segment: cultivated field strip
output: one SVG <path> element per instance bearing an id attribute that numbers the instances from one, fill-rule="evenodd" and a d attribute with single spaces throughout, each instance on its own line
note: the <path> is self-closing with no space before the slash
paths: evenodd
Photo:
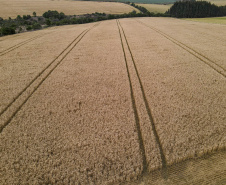
<path id="1" fill-rule="evenodd" d="M 42 32 L 42 34 L 31 38 L 17 44 L 4 50 L 0 52 L 0 56 L 2 56 L 20 47 L 28 43 L 33 41 L 46 35 L 50 34 L 52 33 L 47 33 L 43 34 Z"/>
<path id="2" fill-rule="evenodd" d="M 205 29 L 205 26 L 204 28 L 200 27 L 200 30 L 196 30 L 195 34 L 196 33 L 198 35 L 202 35 L 202 37 L 206 40 L 211 40 L 209 39 L 216 41 L 222 45 L 220 46 L 224 46 L 225 48 L 226 44 L 225 44 L 226 42 L 226 38 L 224 37 L 224 33 L 220 33 L 219 35 L 219 32 L 216 36 L 215 32 L 218 32 L 217 29 L 213 29 L 213 32 L 212 30 L 210 31 Z M 191 34 L 189 35 L 194 35 L 194 32 L 193 32 L 197 25 L 193 25 L 192 22 L 191 25 L 188 24 L 185 29 Z M 185 19 L 181 20 L 181 21 L 185 21 L 183 20 Z"/>
<path id="3" fill-rule="evenodd" d="M 216 151 L 225 150 L 225 137 L 223 133 L 225 132 L 225 97 L 224 95 L 226 91 L 225 80 L 221 75 L 216 75 L 215 71 L 204 63 L 200 62 L 198 58 L 192 55 L 182 48 L 180 48 L 169 40 L 164 38 L 157 32 L 141 25 L 136 27 L 131 25 L 138 24 L 131 20 L 127 19 L 121 21 L 125 31 L 128 35 L 130 46 L 134 54 L 134 58 L 143 83 L 147 99 L 153 106 L 152 112 L 156 125 L 156 129 L 158 133 L 167 162 L 167 166 L 197 156 L 202 156 Z M 149 25 L 153 21 L 149 19 Z"/>
<path id="4" fill-rule="evenodd" d="M 226 69 L 221 66 L 214 61 L 205 56 L 199 52 L 190 47 L 174 38 L 165 33 L 154 27 L 146 24 L 139 20 L 136 21 L 140 23 L 142 23 L 141 24 L 154 30 L 160 34 L 174 43 L 188 52 L 193 55 L 200 60 L 206 64 L 220 74 L 225 77 L 226 77 Z"/>
<path id="5" fill-rule="evenodd" d="M 16 182 L 34 184 L 43 184 L 47 183 L 58 184 L 119 184 L 128 181 L 135 180 L 140 177 L 143 168 L 142 155 L 140 151 L 137 132 L 131 100 L 127 73 L 117 25 L 115 20 L 102 22 L 101 25 L 89 32 L 74 50 L 68 54 L 63 63 L 58 67 L 54 71 L 37 90 L 17 114 L 0 135 L 0 141 L 1 154 L 0 163 L 4 168 L 1 174 L 0 183 L 12 184 Z"/>
<path id="6" fill-rule="evenodd" d="M 139 118 L 137 109 L 136 105 L 135 98 L 132 85 L 130 71 L 129 73 L 128 63 L 125 51 L 125 48 L 123 44 L 122 38 L 122 34 L 120 28 L 122 29 L 122 28 L 119 21 L 117 19 L 117 25 L 119 30 L 120 38 L 124 55 L 126 68 L 127 70 L 128 77 L 130 86 L 131 96 L 132 106 L 134 111 L 134 115 L 137 129 L 139 141 L 140 149 L 142 153 L 143 159 L 143 169 L 142 173 L 145 173 L 147 170 L 147 160 L 145 155 L 145 151 L 144 142 L 141 131 Z M 123 34 L 125 38 L 124 31 L 123 33 Z"/>
<path id="7" fill-rule="evenodd" d="M 137 127 L 140 143 L 140 147 L 142 151 L 143 155 L 144 169 L 143 173 L 146 173 L 147 171 L 151 171 L 160 167 L 162 167 L 162 174 L 164 178 L 167 178 L 167 168 L 166 170 L 167 165 L 166 160 L 157 131 L 156 130 L 154 121 L 149 104 L 147 100 L 143 85 L 140 76 L 129 44 L 126 35 L 122 26 L 119 20 L 117 20 L 118 25 L 120 34 L 121 41 L 126 63 L 128 76 L 130 82 L 131 96 L 132 101 L 135 114 Z M 161 161 L 161 164 L 158 164 L 157 161 Z M 153 155 L 154 154 L 157 156 L 153 157 Z M 123 42 L 124 39 L 124 44 Z"/>
<path id="8" fill-rule="evenodd" d="M 71 47 L 77 39 L 85 32 L 88 30 L 89 29 L 85 30 L 78 35 L 63 51 L 51 62 L 40 72 L 39 71 L 38 75 L 36 75 L 33 79 L 22 91 L 18 93 L 16 97 L 14 97 L 12 101 L 4 108 L 3 109 L 0 113 L 0 117 L 16 100 L 33 84 L 48 68 L 54 63 L 55 63 L 56 60 L 70 49 L 70 45 Z"/>
<path id="9" fill-rule="evenodd" d="M 0 92 L 0 184 L 126 184 L 131 185 L 140 184 L 221 184 L 224 180 L 226 172 L 225 166 L 226 144 L 225 132 L 226 78 L 218 74 L 204 62 L 200 62 L 200 57 L 195 51 L 204 51 L 197 48 L 193 51 L 166 36 L 175 36 L 168 33 L 164 35 L 133 19 L 105 20 L 100 24 L 91 24 L 57 27 L 53 35 L 28 43 L 8 54 L 0 57 L 4 60 L 0 64 L 0 76 L 2 80 Z M 139 18 L 138 20 L 157 27 L 153 22 L 159 20 L 154 18 Z M 15 44 L 21 42 L 20 38 L 13 40 Z M 183 43 L 194 49 L 191 45 L 178 38 Z M 28 39 L 29 34 L 25 34 L 24 40 Z M 5 46 L 9 46 L 9 42 L 5 42 Z"/>
<path id="10" fill-rule="evenodd" d="M 79 26 L 76 25 L 59 27 L 57 31 L 53 33 L 29 43 L 7 54 L 8 55 L 1 56 L 0 69 L 1 88 L 0 89 L 0 112 L 31 82 L 35 77 L 69 45 L 81 32 L 90 27 L 90 23 L 85 25 Z M 6 48 L 13 44 L 14 45 L 22 41 L 27 39 L 32 36 L 43 33 L 44 35 L 50 29 L 42 31 L 32 32 L 22 34 L 18 34 L 17 38 L 8 37 L 8 40 L 2 43 L 1 47 Z"/>
<path id="11" fill-rule="evenodd" d="M 54 70 L 64 59 L 71 51 L 82 39 L 88 32 L 99 24 L 99 22 L 92 27 L 88 29 L 85 30 L 76 37 L 59 55 L 51 62 L 36 76 L 33 79 L 10 103 L 0 112 L 0 119 L 1 117 L 0 126 L 0 133 L 1 133 L 3 129 L 7 126 L 16 114 L 32 95 L 46 79 Z"/>

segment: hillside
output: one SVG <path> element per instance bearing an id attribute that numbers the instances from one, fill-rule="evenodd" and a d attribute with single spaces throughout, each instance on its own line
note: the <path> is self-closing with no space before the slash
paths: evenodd
<path id="1" fill-rule="evenodd" d="M 226 4 L 226 0 L 206 0 L 218 6 L 225 6 Z"/>
<path id="2" fill-rule="evenodd" d="M 209 18 L 185 18 L 185 20 L 194 21 L 207 23 L 222 24 L 226 25 L 226 17 L 213 17 Z"/>
<path id="3" fill-rule="evenodd" d="M 0 3 L 0 17 L 4 18 L 8 18 L 9 17 L 14 18 L 18 16 L 16 15 L 32 15 L 33 12 L 36 12 L 38 16 L 42 15 L 45 12 L 49 10 L 56 10 L 60 12 L 64 12 L 67 15 L 79 15 L 83 14 L 99 12 L 99 13 L 114 14 L 121 14 L 130 12 L 137 9 L 135 9 L 127 4 L 120 3 L 108 2 L 102 2 L 80 1 L 73 1 L 59 0 L 61 1 L 53 0 L 1 0 Z"/>
<path id="4" fill-rule="evenodd" d="M 158 185 L 191 184 L 224 184 L 226 173 L 226 139 L 225 135 L 226 105 L 226 65 L 225 38 L 226 32 L 225 25 L 199 23 L 172 18 L 146 18 L 130 18 L 75 25 L 52 27 L 38 31 L 23 33 L 0 38 L 0 184 L 40 184 L 115 185 L 122 184 L 135 185 L 154 184 Z"/>
<path id="5" fill-rule="evenodd" d="M 145 7 L 148 11 L 156 13 L 165 13 L 173 4 L 174 3 L 169 4 L 171 3 L 161 3 L 161 1 L 155 2 L 151 2 L 151 0 L 149 4 L 149 2 L 146 2 L 138 1 L 136 4 L 140 6 L 141 6 Z M 226 0 L 210 0 L 208 1 L 218 6 L 225 6 L 226 4 Z M 173 0 L 172 2 L 174 2 Z"/>
<path id="6" fill-rule="evenodd" d="M 136 2 L 136 5 L 144 7 L 150 12 L 159 13 L 164 13 L 173 5 L 171 4 L 137 4 Z"/>
<path id="7" fill-rule="evenodd" d="M 132 0 L 126 1 L 128 0 L 110 0 L 110 1 L 121 2 L 125 2 L 123 3 L 128 2 L 140 3 L 151 4 L 171 4 L 177 0 Z M 99 1 L 97 0 L 89 0 L 92 1 Z M 107 1 L 109 0 L 100 0 L 103 1 Z"/>

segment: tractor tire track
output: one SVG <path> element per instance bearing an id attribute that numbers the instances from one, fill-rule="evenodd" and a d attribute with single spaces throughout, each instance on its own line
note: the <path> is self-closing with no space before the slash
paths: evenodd
<path id="1" fill-rule="evenodd" d="M 21 95 L 24 91 L 25 92 L 32 84 L 33 83 L 38 79 L 37 78 L 41 76 L 39 75 L 41 75 L 56 61 L 75 41 L 80 35 L 81 37 L 81 34 L 82 34 L 87 30 L 84 30 L 84 31 L 77 36 L 62 52 L 51 62 L 40 72 L 39 72 L 27 86 L 15 97 L 13 99 L 0 113 L 0 116 L 16 101 Z"/>
<path id="2" fill-rule="evenodd" d="M 28 43 L 32 42 L 33 41 L 46 35 L 50 34 L 51 33 L 47 33 L 45 34 L 39 35 L 26 40 L 13 46 L 8 48 L 3 51 L 0 52 L 0 56 L 2 56 L 20 47 L 27 44 Z"/>
<path id="3" fill-rule="evenodd" d="M 150 26 L 142 22 L 143 21 L 136 20 L 136 21 L 145 26 L 155 31 L 161 35 L 175 44 L 185 50 L 189 53 L 191 54 L 203 62 L 217 72 L 224 77 L 226 77 L 226 69 L 225 69 L 221 66 L 212 60 L 195 50 L 181 42 L 172 37 L 161 31 L 152 26 Z"/>
<path id="4" fill-rule="evenodd" d="M 163 148 L 158 135 L 153 117 L 148 101 L 146 97 L 145 91 L 138 71 L 130 46 L 124 30 L 119 20 L 117 21 L 118 25 L 121 29 L 122 30 L 120 34 L 124 55 L 125 55 L 125 47 L 123 44 L 121 35 L 123 35 L 124 38 L 131 58 L 133 67 L 135 70 L 136 76 L 138 80 L 142 96 L 142 100 L 144 103 L 146 111 L 148 115 L 149 123 L 151 124 L 151 128 L 152 128 L 155 140 L 156 140 L 157 146 L 159 149 L 161 159 L 162 167 L 162 175 L 164 179 L 167 179 L 167 164 L 165 155 L 163 151 Z M 137 128 L 140 141 L 140 145 L 144 156 L 144 162 L 147 167 L 147 160 L 145 157 L 145 150 L 144 143 L 142 137 L 142 133 L 140 127 L 139 118 L 136 109 L 135 113 L 135 117 L 137 117 L 136 122 L 137 120 Z M 128 67 L 128 64 L 126 56 L 125 57 L 125 59 L 127 67 L 127 71 L 130 83 L 130 88 L 132 92 L 131 93 L 132 101 L 134 105 L 134 109 L 136 108 L 135 105 L 135 99 L 133 93 L 132 94 L 133 91 L 130 74 Z M 146 166 L 143 173 L 145 173 L 147 172 L 147 168 Z"/>
<path id="5" fill-rule="evenodd" d="M 0 113 L 0 133 L 2 132 L 5 127 L 9 124 L 14 117 L 19 111 L 23 106 L 35 92 L 50 75 L 56 68 L 58 66 L 59 66 L 66 57 L 75 47 L 91 29 L 95 28 L 96 26 L 100 24 L 101 23 L 98 23 L 93 26 L 92 27 L 85 30 L 78 35 L 61 53 L 51 62 L 27 85 Z"/>
<path id="6" fill-rule="evenodd" d="M 120 29 L 120 24 L 118 20 L 116 20 L 119 32 L 120 38 L 121 43 L 124 56 L 124 59 L 126 67 L 128 78 L 129 79 L 130 91 L 132 103 L 133 110 L 134 112 L 134 116 L 136 124 L 136 128 L 138 133 L 139 144 L 142 155 L 143 161 L 143 169 L 142 173 L 145 173 L 147 170 L 147 160 L 145 154 L 145 150 L 144 143 L 141 131 L 139 118 L 136 104 L 135 99 L 134 93 L 132 85 L 131 77 L 128 65 L 127 56 L 126 57 L 125 47 L 123 43 L 122 34 L 121 30 Z"/>

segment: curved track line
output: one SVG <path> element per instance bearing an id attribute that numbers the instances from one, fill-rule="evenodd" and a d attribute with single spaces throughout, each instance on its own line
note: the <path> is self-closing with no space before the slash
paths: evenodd
<path id="1" fill-rule="evenodd" d="M 54 60 L 33 79 L 17 96 L 4 110 L 5 111 L 2 111 L 0 116 L 9 109 L 16 100 L 35 82 L 38 81 L 38 77 L 39 77 L 48 69 L 50 69 L 50 66 L 65 52 L 66 52 L 58 62 L 56 62 L 55 66 L 52 67 L 52 68 L 41 80 L 34 88 L 20 105 L 16 109 L 12 114 L 2 126 L 0 126 L 0 133 L 2 132 L 5 127 L 9 124 L 14 117 L 19 111 L 22 107 L 34 93 L 42 84 L 50 75 L 56 68 L 66 57 L 74 48 L 82 39 L 89 31 L 101 23 L 97 23 L 92 27 L 83 31 L 80 35 L 75 38 L 67 47 L 67 48 L 62 51 Z M 73 45 L 70 49 L 68 48 L 72 45 Z M 77 43 L 76 41 L 77 39 Z"/>
<path id="2" fill-rule="evenodd" d="M 136 63 L 135 61 L 130 47 L 125 33 L 123 28 L 119 21 L 119 24 L 121 28 L 125 39 L 132 59 L 134 68 L 136 72 L 137 78 L 138 78 L 141 89 L 142 94 L 145 105 L 152 128 L 156 141 L 157 144 L 159 148 L 160 152 L 161 160 L 162 160 L 162 164 L 163 174 L 162 174 L 164 178 L 167 178 L 167 163 L 165 155 L 163 151 L 163 148 L 158 135 L 155 124 L 151 110 L 147 99 L 146 96 L 142 82 L 137 68 Z"/>
<path id="3" fill-rule="evenodd" d="M 214 70 L 220 74 L 224 77 L 226 77 L 226 69 L 225 69 L 221 66 L 212 60 L 195 50 L 181 42 L 177 40 L 163 32 L 157 29 L 142 22 L 143 21 L 136 20 L 136 21 L 145 26 L 155 31 L 169 40 L 175 44 L 188 52 L 203 62 Z"/>
<path id="4" fill-rule="evenodd" d="M 146 172 L 147 170 L 147 160 L 145 154 L 145 150 L 144 143 L 140 127 L 140 122 L 136 105 L 135 100 L 135 98 L 132 86 L 131 78 L 128 66 L 128 62 L 127 59 L 124 45 L 122 39 L 122 35 L 119 24 L 120 24 L 118 20 L 116 20 L 119 32 L 122 48 L 124 56 L 124 59 L 127 71 L 128 79 L 129 79 L 130 91 L 132 103 L 133 111 L 134 109 L 134 114 L 138 136 L 139 144 L 142 155 L 143 161 L 143 169 L 142 174 Z"/>
<path id="5" fill-rule="evenodd" d="M 2 56 L 20 47 L 35 40 L 44 36 L 48 34 L 49 34 L 51 33 L 47 33 L 45 34 L 39 35 L 26 40 L 13 46 L 8 48 L 3 51 L 0 52 L 0 56 Z"/>

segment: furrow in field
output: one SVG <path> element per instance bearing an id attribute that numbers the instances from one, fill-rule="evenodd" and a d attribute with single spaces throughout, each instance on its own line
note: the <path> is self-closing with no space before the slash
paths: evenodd
<path id="1" fill-rule="evenodd" d="M 133 104 L 135 110 L 135 117 L 137 117 L 137 130 L 140 142 L 140 147 L 143 154 L 143 160 L 144 166 L 143 173 L 162 167 L 163 171 L 162 170 L 164 179 L 167 176 L 166 171 L 166 162 L 164 154 L 161 145 L 159 141 L 158 135 L 155 129 L 155 125 L 153 119 L 150 108 L 148 104 L 141 80 L 139 76 L 139 72 L 138 72 L 134 58 L 131 50 L 125 33 L 120 21 L 118 21 L 119 30 L 124 54 L 125 54 L 125 60 L 127 68 L 128 76 L 130 83 L 131 92 L 131 96 Z"/>
<path id="2" fill-rule="evenodd" d="M 142 25 L 131 19 L 126 19 L 121 21 L 125 30 L 136 65 L 146 94 L 147 102 L 153 106 L 151 108 L 155 125 L 163 151 L 165 155 L 167 166 L 181 161 L 198 156 L 207 155 L 216 151 L 225 150 L 226 143 L 225 132 L 225 87 L 226 79 L 221 75 L 216 75 L 215 71 L 204 63 L 200 62 L 198 58 L 192 55 L 182 48 L 171 42 L 171 40 L 167 39 L 154 30 L 151 30 L 147 27 Z M 153 23 L 150 17 L 149 24 Z"/>
<path id="3" fill-rule="evenodd" d="M 137 21 L 143 25 L 148 27 L 157 32 L 174 43 L 175 44 L 182 48 L 188 52 L 193 55 L 206 64 L 220 74 L 225 77 L 226 77 L 226 69 L 218 64 L 214 61 L 205 56 L 199 52 L 190 47 L 174 38 L 165 33 L 154 27 L 146 24 L 141 21 L 137 20 Z"/>
<path id="4" fill-rule="evenodd" d="M 64 59 L 71 51 L 82 39 L 91 29 L 97 26 L 97 24 L 94 25 L 94 26 L 89 29 L 85 30 L 70 43 L 58 56 L 41 71 L 18 95 L 3 109 L 0 114 L 1 118 L 0 125 L 0 134 L 4 128 L 8 125 L 13 118 L 21 108 L 28 100 L 32 95 L 46 79 L 54 70 Z"/>
<path id="5" fill-rule="evenodd" d="M 126 58 L 125 48 L 123 44 L 122 38 L 122 34 L 120 28 L 120 26 L 122 30 L 122 28 L 118 20 L 117 19 L 117 24 L 119 31 L 120 38 L 124 55 L 125 63 L 128 76 L 128 80 L 129 80 L 131 96 L 132 105 L 134 113 L 134 117 L 135 119 L 136 125 L 139 141 L 140 149 L 142 153 L 143 161 L 143 169 L 142 173 L 145 173 L 147 170 L 147 160 L 145 154 L 145 150 L 144 143 L 141 131 L 140 120 L 138 114 L 136 103 L 131 80 L 131 76 L 129 71 L 127 57 Z"/>
<path id="6" fill-rule="evenodd" d="M 0 151 L 1 149 L 0 166 L 4 167 L 1 171 L 0 183 L 10 184 L 14 183 L 31 184 L 121 184 L 127 181 L 135 180 L 141 176 L 143 167 L 142 154 L 140 150 L 139 143 L 133 109 L 130 94 L 129 83 L 123 53 L 119 36 L 119 31 L 115 20 L 103 22 L 96 28 L 89 32 L 75 48 L 43 83 L 14 117 L 11 122 L 3 131 L 0 135 Z"/>

